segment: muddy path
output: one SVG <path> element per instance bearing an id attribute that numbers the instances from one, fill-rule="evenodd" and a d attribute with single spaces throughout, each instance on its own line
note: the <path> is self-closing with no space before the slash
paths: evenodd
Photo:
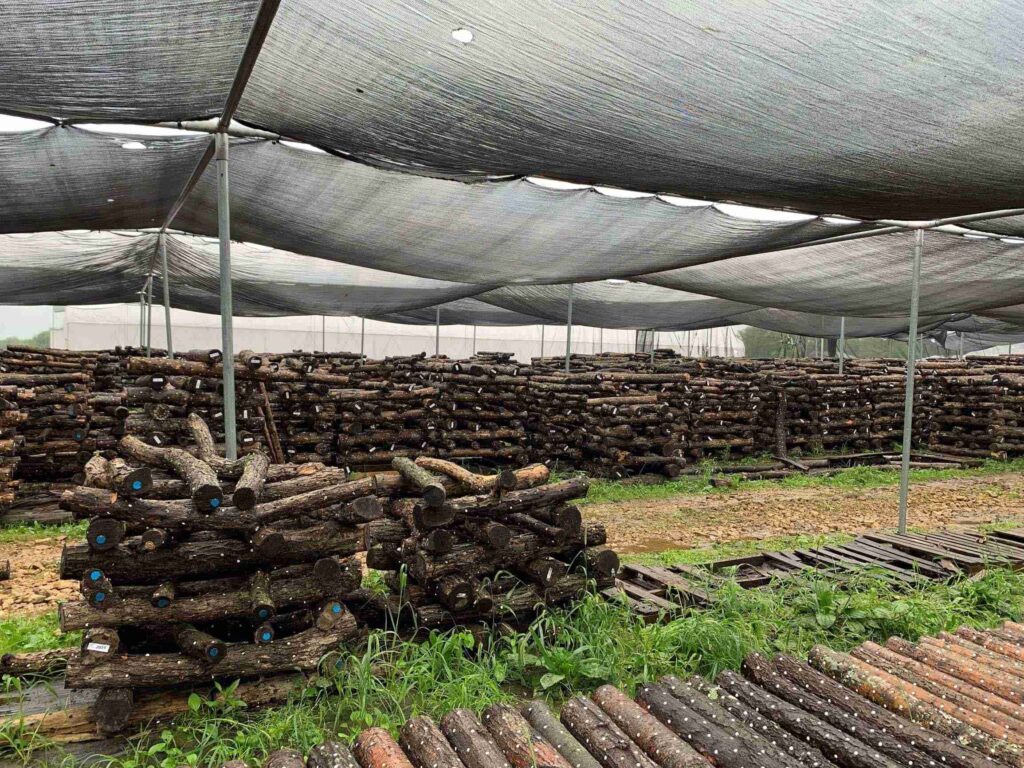
<path id="1" fill-rule="evenodd" d="M 890 487 L 856 490 L 825 487 L 794 489 L 778 487 L 722 494 L 684 495 L 656 500 L 590 504 L 583 507 L 585 518 L 607 524 L 610 546 L 622 552 L 650 552 L 668 549 L 700 547 L 732 541 L 765 539 L 782 536 L 825 534 L 843 531 L 856 533 L 895 527 L 897 515 L 898 488 Z M 911 487 L 909 518 L 910 526 L 927 530 L 958 525 L 973 526 L 1018 518 L 1024 527 L 1024 474 L 1009 474 L 922 483 Z"/>

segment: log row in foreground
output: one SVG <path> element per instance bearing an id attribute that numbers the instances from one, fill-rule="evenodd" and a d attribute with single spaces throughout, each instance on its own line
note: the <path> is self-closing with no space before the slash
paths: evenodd
<path id="1" fill-rule="evenodd" d="M 1000 628 L 983 632 L 965 628 L 914 644 L 893 638 L 883 646 L 867 643 L 848 655 L 815 647 L 809 664 L 784 655 L 771 659 L 754 653 L 745 660 L 741 673 L 724 672 L 712 683 L 700 677 L 684 681 L 671 675 L 639 688 L 635 700 L 611 685 L 602 686 L 589 697 L 577 696 L 564 704 L 558 717 L 540 700 L 517 707 L 494 704 L 478 715 L 467 710 L 453 710 L 436 723 L 420 715 L 401 727 L 398 740 L 378 727 L 363 732 L 350 748 L 332 741 L 317 746 L 306 756 L 289 748 L 272 753 L 262 765 L 272 768 L 684 768 L 714 765 L 723 768 L 889 768 L 925 767 L 978 768 L 1024 765 L 1024 626 L 1008 622 Z"/>

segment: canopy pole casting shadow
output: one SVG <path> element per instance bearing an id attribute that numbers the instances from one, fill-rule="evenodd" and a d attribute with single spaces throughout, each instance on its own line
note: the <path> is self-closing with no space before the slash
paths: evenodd
<path id="1" fill-rule="evenodd" d="M 216 147 L 216 161 L 218 184 L 218 217 L 220 284 L 220 301 L 223 359 L 223 411 L 225 442 L 225 454 L 228 459 L 237 459 L 237 443 L 233 338 L 233 304 L 231 274 L 231 255 L 229 189 L 229 138 L 225 132 L 219 132 L 215 135 Z"/>
<path id="2" fill-rule="evenodd" d="M 898 532 L 902 534 L 907 532 L 910 456 L 912 434 L 915 372 L 917 348 L 916 349 L 920 285 L 920 278 L 924 231 L 920 229 L 915 232 L 908 341 L 904 411 L 899 502 Z"/>
<path id="3" fill-rule="evenodd" d="M 567 313 L 566 330 L 565 372 L 569 373 L 570 369 L 571 340 L 572 334 L 572 312 L 573 304 L 574 284 L 570 283 L 569 288 Z"/>
<path id="4" fill-rule="evenodd" d="M 165 233 L 161 231 L 158 237 L 158 245 L 161 262 L 163 286 L 163 298 L 166 332 L 167 356 L 169 360 L 174 358 L 172 335 L 169 279 L 166 246 L 166 238 Z"/>

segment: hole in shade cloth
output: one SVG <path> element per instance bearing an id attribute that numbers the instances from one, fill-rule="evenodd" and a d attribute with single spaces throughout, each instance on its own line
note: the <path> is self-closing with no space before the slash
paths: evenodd
<path id="1" fill-rule="evenodd" d="M 452 31 L 451 36 L 458 42 L 465 44 L 471 43 L 474 38 L 474 34 L 469 28 L 459 28 Z"/>
<path id="2" fill-rule="evenodd" d="M 615 286 L 619 286 L 624 285 L 629 281 L 621 279 L 606 279 L 605 282 L 609 284 Z"/>
<path id="3" fill-rule="evenodd" d="M 132 150 L 147 149 L 147 147 L 144 143 L 137 141 L 129 141 L 121 144 L 121 148 Z"/>

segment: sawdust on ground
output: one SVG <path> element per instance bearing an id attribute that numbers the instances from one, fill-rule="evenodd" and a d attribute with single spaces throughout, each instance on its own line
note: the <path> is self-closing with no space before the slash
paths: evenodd
<path id="1" fill-rule="evenodd" d="M 858 533 L 895 527 L 899 489 L 890 487 L 856 490 L 822 487 L 796 489 L 776 487 L 723 494 L 684 495 L 654 500 L 591 504 L 582 508 L 586 519 L 607 525 L 610 546 L 622 552 L 654 552 L 669 549 L 700 547 L 734 541 L 757 540 L 783 536 L 824 534 L 840 532 Z M 909 507 L 910 526 L 923 529 L 935 529 L 960 525 L 969 526 L 1018 519 L 1024 524 L 1024 474 L 1009 474 L 928 482 L 912 486 Z"/>
<path id="2" fill-rule="evenodd" d="M 78 592 L 78 582 L 57 579 L 58 566 L 65 537 L 48 538 L 0 544 L 0 561 L 9 560 L 11 568 L 11 579 L 0 582 L 0 618 L 12 616 L 30 616 L 54 610 L 58 602 L 74 599 Z"/>

